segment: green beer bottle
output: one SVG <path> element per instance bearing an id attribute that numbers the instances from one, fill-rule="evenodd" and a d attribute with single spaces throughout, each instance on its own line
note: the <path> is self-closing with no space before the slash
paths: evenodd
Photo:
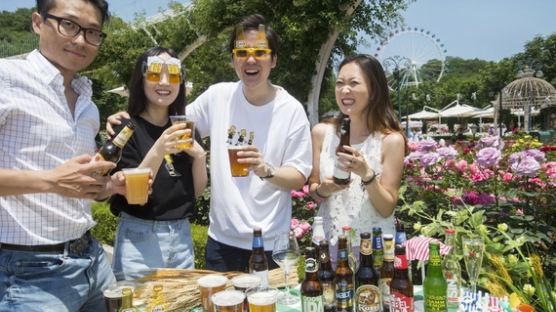
<path id="1" fill-rule="evenodd" d="M 424 312 L 430 312 L 447 311 L 447 283 L 443 274 L 440 253 L 440 246 L 438 241 L 431 241 L 429 244 L 429 259 L 426 276 L 423 284 L 424 286 Z"/>

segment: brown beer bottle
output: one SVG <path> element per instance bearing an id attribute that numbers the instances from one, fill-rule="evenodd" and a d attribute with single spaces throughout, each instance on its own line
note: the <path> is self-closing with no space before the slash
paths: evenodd
<path id="1" fill-rule="evenodd" d="M 268 287 L 268 263 L 266 255 L 264 250 L 264 246 L 261 228 L 256 227 L 253 231 L 253 237 L 252 252 L 249 261 L 249 273 L 259 276 L 261 279 L 261 287 Z"/>
<path id="2" fill-rule="evenodd" d="M 405 247 L 401 245 L 396 245 L 395 249 L 394 268 L 394 276 L 390 285 L 391 296 L 390 311 L 409 312 L 413 312 L 414 310 L 413 286 L 409 278 L 408 269 L 408 263 L 405 252 Z"/>
<path id="3" fill-rule="evenodd" d="M 352 312 L 353 308 L 353 272 L 348 263 L 347 240 L 346 236 L 340 235 L 338 239 L 338 262 L 335 274 L 336 274 L 335 286 L 336 290 L 336 304 L 337 312 Z"/>
<path id="4" fill-rule="evenodd" d="M 306 247 L 305 254 L 305 278 L 301 285 L 301 302 L 302 312 L 314 312 L 323 311 L 323 290 L 317 276 L 318 268 L 318 263 L 314 247 Z"/>
<path id="5" fill-rule="evenodd" d="M 336 153 L 340 152 L 349 153 L 342 147 L 345 145 L 350 145 L 350 120 L 348 116 L 344 116 L 341 121 L 340 130 L 340 141 L 336 149 Z M 342 185 L 349 184 L 350 180 L 350 172 L 345 171 L 340 168 L 341 164 L 336 161 L 333 175 L 333 179 L 334 183 Z"/>
<path id="6" fill-rule="evenodd" d="M 93 158 L 92 161 L 93 162 L 104 160 L 116 163 L 120 160 L 122 154 L 123 148 L 127 143 L 133 134 L 135 129 L 134 123 L 130 119 L 122 130 L 118 134 L 116 137 L 111 140 L 108 140 L 98 151 Z M 95 174 L 102 175 L 106 175 L 110 172 L 105 171 L 103 172 L 98 172 Z"/>
<path id="7" fill-rule="evenodd" d="M 324 239 L 320 241 L 319 246 L 319 268 L 317 276 L 321 284 L 323 290 L 323 294 L 324 312 L 336 312 L 335 284 L 334 282 L 335 278 L 335 274 L 333 270 L 329 254 L 329 246 L 328 241 Z"/>
<path id="8" fill-rule="evenodd" d="M 384 254 L 383 263 L 380 270 L 379 287 L 381 291 L 382 295 L 383 305 L 383 312 L 390 312 L 390 285 L 394 275 L 394 244 L 393 235 L 389 234 L 384 234 L 383 236 Z"/>
<path id="9" fill-rule="evenodd" d="M 355 303 L 355 312 L 376 312 L 381 311 L 382 305 L 382 298 L 380 290 L 378 287 L 378 275 L 373 265 L 373 259 L 371 238 L 371 234 L 368 232 L 360 233 L 360 264 L 355 276 L 356 291 L 354 299 Z"/>

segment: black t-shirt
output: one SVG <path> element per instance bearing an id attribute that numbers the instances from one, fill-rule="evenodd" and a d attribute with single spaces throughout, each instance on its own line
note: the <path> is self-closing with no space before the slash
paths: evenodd
<path id="1" fill-rule="evenodd" d="M 111 210 L 114 215 L 118 215 L 122 211 L 138 218 L 150 220 L 173 220 L 193 217 L 196 213 L 195 204 L 195 196 L 192 171 L 192 159 L 186 152 L 172 155 L 174 168 L 181 174 L 180 178 L 170 176 L 163 161 L 154 180 L 148 202 L 144 205 L 129 205 L 123 195 L 113 195 L 110 200 Z M 113 173 L 124 168 L 134 168 L 139 165 L 155 142 L 166 129 L 171 126 L 170 120 L 164 127 L 155 126 L 138 116 L 131 118 L 135 124 L 135 131 L 123 150 L 122 157 Z"/>

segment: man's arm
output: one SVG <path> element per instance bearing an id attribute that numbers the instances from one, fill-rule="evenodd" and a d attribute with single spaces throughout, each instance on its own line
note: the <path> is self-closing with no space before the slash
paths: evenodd
<path id="1" fill-rule="evenodd" d="M 93 173 L 100 171 L 112 170 L 116 164 L 109 162 L 101 161 L 90 163 L 91 156 L 87 155 L 82 155 L 73 158 L 65 162 L 61 165 L 53 169 L 40 171 L 7 169 L 0 167 L 0 196 L 17 195 L 35 193 L 53 193 L 69 197 L 94 199 L 104 190 L 106 183 L 106 177 L 92 177 Z"/>

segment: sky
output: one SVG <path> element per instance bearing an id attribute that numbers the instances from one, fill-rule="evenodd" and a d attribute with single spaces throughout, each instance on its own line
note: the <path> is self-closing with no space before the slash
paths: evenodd
<path id="1" fill-rule="evenodd" d="M 444 45 L 447 56 L 455 56 L 467 59 L 477 58 L 486 60 L 497 61 L 506 57 L 510 57 L 523 50 L 525 43 L 538 35 L 546 36 L 556 32 L 556 19 L 553 14 L 556 10 L 556 0 L 418 0 L 410 4 L 407 11 L 402 13 L 407 26 L 421 28 L 435 35 Z M 132 21 L 136 12 L 145 12 L 147 17 L 153 15 L 166 8 L 170 0 L 109 0 L 111 12 L 127 21 Z M 13 11 L 20 7 L 31 7 L 35 6 L 35 0 L 0 0 L 0 11 Z M 375 54 L 377 43 L 369 41 L 370 46 L 359 48 L 363 52 Z"/>

